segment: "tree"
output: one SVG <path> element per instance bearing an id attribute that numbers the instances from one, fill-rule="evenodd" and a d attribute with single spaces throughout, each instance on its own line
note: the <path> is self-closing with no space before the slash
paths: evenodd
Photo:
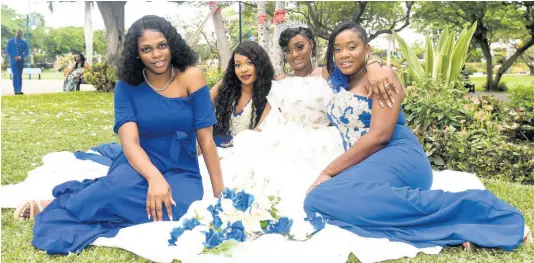
<path id="1" fill-rule="evenodd" d="M 325 39 L 327 39 L 334 28 L 339 22 L 350 20 L 363 26 L 367 30 L 370 41 L 382 34 L 391 34 L 391 30 L 399 32 L 410 24 L 410 19 L 413 2 L 409 1 L 404 2 L 404 6 L 399 2 L 378 2 L 356 1 L 331 2 L 321 1 L 303 1 L 296 3 L 296 8 L 288 9 L 288 12 L 302 15 L 315 36 Z"/>
<path id="2" fill-rule="evenodd" d="M 473 42 L 480 46 L 486 62 L 487 73 L 486 90 L 489 90 L 497 86 L 502 75 L 524 51 L 534 44 L 533 36 L 534 30 L 534 24 L 532 10 L 532 3 L 526 2 L 511 3 L 501 2 L 443 2 L 439 3 L 433 2 L 419 2 L 415 9 L 414 20 L 419 29 L 426 28 L 425 30 L 440 29 L 450 27 L 459 30 L 464 26 L 477 21 L 477 27 L 473 37 Z M 512 56 L 505 61 L 497 73 L 494 81 L 493 79 L 493 62 L 491 52 L 490 45 L 496 38 L 501 37 L 514 38 L 529 34 L 529 39 L 520 47 L 516 51 Z"/>
<path id="3" fill-rule="evenodd" d="M 125 32 L 125 18 L 124 7 L 126 3 L 125 1 L 96 1 L 104 22 L 105 27 L 106 31 L 107 47 L 107 51 L 106 58 L 108 63 L 115 65 L 122 49 Z"/>
<path id="4" fill-rule="evenodd" d="M 217 47 L 219 51 L 220 61 L 222 61 L 222 66 L 224 70 L 230 58 L 231 53 L 226 35 L 226 31 L 224 27 L 224 24 L 221 12 L 221 9 L 216 2 L 210 2 L 210 8 L 214 8 L 216 9 L 213 14 L 212 17 L 216 37 L 217 41 Z"/>
<path id="5" fill-rule="evenodd" d="M 93 47 L 93 37 L 92 18 L 92 14 L 93 2 L 89 1 L 85 3 L 85 10 L 84 29 L 85 43 L 87 59 L 87 62 L 92 65 Z"/>

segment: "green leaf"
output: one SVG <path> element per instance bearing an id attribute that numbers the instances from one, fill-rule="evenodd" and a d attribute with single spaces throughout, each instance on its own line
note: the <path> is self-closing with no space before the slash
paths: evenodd
<path id="1" fill-rule="evenodd" d="M 407 62 L 408 67 L 410 75 L 418 82 L 425 74 L 423 69 L 417 57 L 414 52 L 397 33 L 393 30 L 392 29 L 392 34 L 393 34 L 398 43 L 402 53 Z"/>

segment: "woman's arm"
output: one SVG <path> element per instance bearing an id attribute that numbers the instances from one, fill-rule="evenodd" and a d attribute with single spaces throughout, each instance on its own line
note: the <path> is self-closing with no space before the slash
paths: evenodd
<path id="1" fill-rule="evenodd" d="M 65 75 L 64 74 L 65 79 L 74 71 L 76 67 L 76 63 L 72 64 L 74 65 L 71 65 Z"/>
<path id="2" fill-rule="evenodd" d="M 208 127 L 197 130 L 197 139 L 200 147 L 203 154 L 204 160 L 209 173 L 213 191 L 214 196 L 218 198 L 224 187 L 224 184 L 222 178 L 222 172 L 220 164 L 220 160 L 218 154 L 215 143 L 213 139 L 213 127 Z"/>
<path id="3" fill-rule="evenodd" d="M 271 106 L 269 102 L 267 102 L 264 108 L 264 110 L 256 126 L 253 130 L 256 131 L 261 131 L 260 126 L 263 122 L 264 120 L 268 115 L 271 110 Z"/>
<path id="4" fill-rule="evenodd" d="M 377 102 L 378 99 L 376 95 L 373 98 L 373 102 L 370 130 L 363 136 L 347 151 L 340 156 L 327 166 L 323 171 L 332 177 L 353 166 L 354 165 L 359 163 L 368 157 L 386 146 L 389 142 L 394 132 L 400 111 L 400 105 L 390 108 L 389 107 L 383 108 Z M 393 83 L 399 87 L 401 87 L 401 83 L 392 70 L 386 75 Z M 400 92 L 393 94 L 394 99 L 400 103 L 404 97 L 404 89 L 400 89 Z"/>
<path id="5" fill-rule="evenodd" d="M 219 89 L 222 83 L 222 80 L 219 80 L 210 90 L 210 95 L 212 103 L 215 104 L 215 100 L 218 94 Z"/>
<path id="6" fill-rule="evenodd" d="M 213 137 L 213 129 L 210 125 L 210 127 L 201 128 L 196 131 L 197 135 L 197 141 L 202 152 L 206 166 L 210 175 L 214 196 L 218 198 L 224 187 L 224 184 L 222 178 L 222 171 L 220 165 L 220 161 Z M 207 85 L 205 77 L 203 73 L 200 69 L 193 67 L 189 67 L 184 73 L 188 75 L 185 79 L 189 81 L 188 86 L 187 84 L 189 94 L 191 94 Z M 212 94 L 210 91 L 210 96 L 213 100 Z M 221 81 L 218 82 L 219 86 Z"/>

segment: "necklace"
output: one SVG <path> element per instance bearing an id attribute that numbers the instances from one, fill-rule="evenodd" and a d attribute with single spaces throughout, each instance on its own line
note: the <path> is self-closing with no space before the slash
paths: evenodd
<path id="1" fill-rule="evenodd" d="M 167 82 L 164 87 L 159 89 L 152 86 L 149 82 L 146 76 L 146 72 L 145 74 L 146 69 L 147 68 L 143 69 L 143 75 L 145 80 L 150 87 L 156 91 L 162 91 L 166 89 L 170 83 L 174 78 L 174 67 L 171 66 L 171 74 L 170 78 Z"/>

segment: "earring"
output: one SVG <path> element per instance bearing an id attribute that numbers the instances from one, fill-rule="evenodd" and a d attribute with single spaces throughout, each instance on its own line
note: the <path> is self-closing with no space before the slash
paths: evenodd
<path id="1" fill-rule="evenodd" d="M 365 57 L 365 64 L 367 65 L 368 60 L 369 56 L 368 53 Z"/>
<path id="2" fill-rule="evenodd" d="M 335 62 L 335 57 L 333 55 L 333 62 Z"/>

